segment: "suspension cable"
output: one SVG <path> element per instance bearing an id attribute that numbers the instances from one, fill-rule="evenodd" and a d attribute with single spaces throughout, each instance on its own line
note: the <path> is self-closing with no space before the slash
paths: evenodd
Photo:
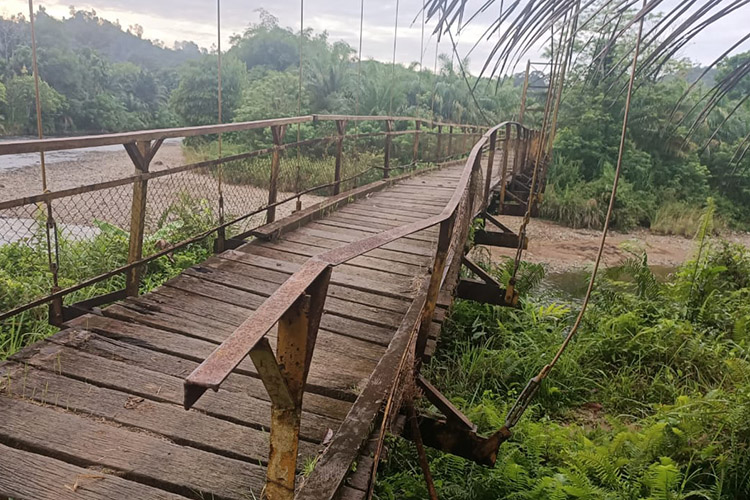
<path id="1" fill-rule="evenodd" d="M 221 0 L 217 0 L 217 64 L 218 86 L 218 124 L 223 124 L 222 110 L 223 106 L 222 99 L 222 61 L 221 38 Z M 224 221 L 224 206 L 223 183 L 223 175 L 224 165 L 222 161 L 218 167 L 218 193 L 219 221 L 222 225 Z M 222 132 L 218 133 L 218 158 L 222 159 Z M 219 245 L 223 245 L 223 241 L 225 237 L 224 231 L 219 236 L 222 241 Z"/>
<path id="2" fill-rule="evenodd" d="M 579 312 L 573 325 L 556 353 L 550 362 L 542 368 L 540 372 L 529 381 L 511 409 L 506 418 L 504 426 L 508 430 L 515 426 L 527 408 L 542 382 L 549 374 L 567 348 L 580 326 L 591 297 L 597 274 L 601 261 L 616 198 L 617 190 L 622 167 L 623 157 L 635 76 L 640 49 L 645 15 L 640 20 L 627 91 L 616 168 L 609 202 L 596 258 L 585 296 Z M 645 9 L 646 0 L 643 3 Z"/>
<path id="3" fill-rule="evenodd" d="M 389 115 L 392 115 L 393 95 L 393 88 L 395 84 L 395 70 L 396 60 L 397 38 L 398 26 L 399 4 L 399 0 L 396 0 L 396 6 L 394 30 L 393 54 L 392 58 L 391 79 L 391 84 L 389 88 Z"/>
<path id="4" fill-rule="evenodd" d="M 59 290 L 59 281 L 58 277 L 59 265 L 59 244 L 56 224 L 54 219 L 51 201 L 46 201 L 46 209 L 47 215 L 45 229 L 47 248 L 48 265 L 52 278 L 53 283 L 52 290 L 53 293 Z M 35 101 L 38 139 L 43 139 L 42 105 L 40 95 L 40 79 L 38 67 L 37 48 L 35 32 L 35 17 L 34 13 L 33 0 L 29 0 L 30 25 L 32 45 L 32 67 L 34 79 L 35 91 Z M 46 165 L 44 152 L 40 152 L 41 179 L 43 192 L 48 192 Z M 54 309 L 60 309 L 59 306 Z"/>
<path id="5" fill-rule="evenodd" d="M 523 244 L 526 239 L 526 229 L 530 220 L 533 204 L 534 206 L 534 197 L 539 168 L 542 159 L 545 137 L 545 131 L 548 123 L 554 83 L 555 63 L 555 58 L 560 50 L 556 52 L 554 46 L 554 30 L 550 37 L 551 42 L 550 59 L 552 65 L 550 71 L 550 81 L 548 87 L 542 126 L 538 138 L 532 176 L 526 210 L 519 231 L 518 240 L 518 244 L 514 261 L 514 267 L 506 291 L 506 302 L 513 303 L 516 301 L 515 285 L 523 251 Z"/>
<path id="6" fill-rule="evenodd" d="M 300 0 L 300 27 L 299 50 L 298 87 L 298 116 L 301 116 L 301 109 L 303 82 L 303 52 L 304 30 L 304 0 Z M 295 192 L 299 193 L 301 190 L 300 184 L 301 178 L 301 151 L 300 147 L 301 137 L 301 125 L 299 121 L 296 128 L 297 142 L 296 152 L 297 154 L 297 165 L 295 179 Z M 302 209 L 301 201 L 301 197 L 297 198 L 297 210 Z"/>

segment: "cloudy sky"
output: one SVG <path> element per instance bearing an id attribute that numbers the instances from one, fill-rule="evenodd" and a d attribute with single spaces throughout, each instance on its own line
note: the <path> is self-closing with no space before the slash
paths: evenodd
<path id="1" fill-rule="evenodd" d="M 35 0 L 35 5 L 44 5 L 49 13 L 57 17 L 67 16 L 72 2 L 77 9 L 95 9 L 99 16 L 111 20 L 119 20 L 123 27 L 139 23 L 144 29 L 144 37 L 161 40 L 169 46 L 176 40 L 192 40 L 205 48 L 216 44 L 216 0 L 110 0 L 88 1 L 60 0 Z M 359 42 L 360 1 L 356 0 L 304 0 L 304 25 L 318 31 L 327 30 L 332 40 L 344 40 L 356 48 Z M 300 20 L 300 0 L 276 0 L 272 2 L 256 0 L 222 0 L 222 42 L 228 48 L 228 38 L 259 19 L 258 9 L 264 8 L 280 20 L 280 24 L 298 29 Z M 365 0 L 363 57 L 388 61 L 392 58 L 396 0 Z M 707 64 L 747 33 L 750 12 L 746 9 L 741 14 L 731 16 L 703 33 L 681 54 L 701 63 Z M 421 29 L 419 14 L 423 0 L 400 0 L 398 20 L 397 61 L 406 64 L 420 60 Z M 492 20 L 497 18 L 498 4 L 470 24 L 459 39 L 459 52 L 463 55 L 467 53 Z M 432 69 L 435 57 L 436 43 L 431 34 L 433 26 L 425 27 L 423 65 Z M 28 15 L 28 0 L 0 0 L 0 14 L 23 12 Z M 490 42 L 483 42 L 471 53 L 471 71 L 477 74 L 490 48 Z M 449 41 L 443 41 L 440 46 L 440 53 L 450 53 Z M 470 10 L 482 4 L 485 0 L 469 0 Z M 668 0 L 664 5 L 673 5 L 679 0 Z M 750 51 L 750 42 L 741 47 Z"/>

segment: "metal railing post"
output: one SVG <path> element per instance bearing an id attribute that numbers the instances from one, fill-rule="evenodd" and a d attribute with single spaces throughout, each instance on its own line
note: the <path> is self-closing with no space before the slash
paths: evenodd
<path id="1" fill-rule="evenodd" d="M 437 149 L 436 158 L 436 162 L 440 162 L 442 159 L 442 125 L 438 125 L 437 138 L 437 142 L 436 151 Z"/>
<path id="2" fill-rule="evenodd" d="M 345 132 L 347 124 L 347 120 L 336 120 L 337 134 L 338 132 L 337 145 L 336 158 L 334 176 L 334 183 L 333 194 L 337 196 L 340 192 L 341 175 L 343 155 L 343 144 Z"/>
<path id="3" fill-rule="evenodd" d="M 326 296 L 332 268 L 328 267 L 318 277 L 283 315 L 278 324 L 277 353 L 275 357 L 266 338 L 249 354 L 272 401 L 272 409 L 270 433 L 270 446 L 265 493 L 267 500 L 292 500 L 294 496 L 303 394 L 310 367 Z"/>
<path id="4" fill-rule="evenodd" d="M 128 256 L 128 265 L 141 259 L 143 255 L 143 243 L 145 231 L 145 221 L 146 213 L 148 180 L 136 180 L 133 184 L 133 192 L 131 210 L 131 215 Z M 134 164 L 136 174 L 143 174 L 148 173 L 150 163 L 161 144 L 162 140 L 157 140 L 153 143 L 147 140 L 128 143 L 123 145 Z M 137 296 L 139 292 L 140 280 L 142 271 L 141 266 L 134 266 L 126 273 L 126 295 L 131 296 Z"/>
<path id="5" fill-rule="evenodd" d="M 424 355 L 425 350 L 434 313 L 437 303 L 439 293 L 442 283 L 443 273 L 446 263 L 457 212 L 457 209 L 449 218 L 440 223 L 439 235 L 437 248 L 431 271 L 426 300 L 420 322 L 417 339 L 415 353 L 415 359 L 420 360 Z"/>
<path id="6" fill-rule="evenodd" d="M 415 129 L 413 145 L 413 150 L 412 161 L 416 164 L 419 154 L 419 139 L 421 126 L 421 122 L 417 119 L 415 122 Z"/>
<path id="7" fill-rule="evenodd" d="M 267 211 L 267 223 L 274 222 L 276 217 L 276 206 L 270 206 L 275 204 L 277 200 L 278 188 L 278 180 L 280 165 L 280 160 L 281 146 L 283 142 L 286 130 L 286 125 L 271 126 L 274 145 L 272 155 L 268 203 L 269 207 Z"/>
<path id="8" fill-rule="evenodd" d="M 449 128 L 448 142 L 447 149 L 447 157 L 452 157 L 454 153 L 453 148 L 453 138 L 454 128 L 452 124 Z"/>
<path id="9" fill-rule="evenodd" d="M 386 179 L 390 177 L 390 162 L 392 145 L 392 141 L 393 121 L 391 120 L 386 120 L 386 134 L 385 138 L 384 159 L 384 165 L 383 178 Z"/>
<path id="10" fill-rule="evenodd" d="M 496 149 L 497 130 L 490 134 L 488 152 L 488 157 L 486 173 L 485 185 L 483 194 L 482 209 L 486 211 L 489 203 L 490 191 L 492 182 L 491 182 Z M 506 133 L 507 135 L 507 128 Z"/>
<path id="11" fill-rule="evenodd" d="M 510 138 L 511 128 L 510 124 L 506 124 L 505 129 L 504 145 L 503 147 L 504 151 L 502 163 L 501 190 L 500 192 L 499 213 L 503 213 L 506 191 L 507 184 L 508 154 L 510 151 Z M 521 131 L 520 126 L 517 129 L 517 135 L 516 154 L 514 154 L 514 170 L 518 160 L 517 156 L 520 143 L 520 135 Z"/>

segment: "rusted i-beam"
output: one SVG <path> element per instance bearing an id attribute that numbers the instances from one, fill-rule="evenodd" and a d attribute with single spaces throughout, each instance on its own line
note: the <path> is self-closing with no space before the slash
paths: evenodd
<path id="1" fill-rule="evenodd" d="M 384 163 L 383 178 L 386 179 L 390 177 L 390 162 L 392 145 L 393 120 L 386 120 L 386 133 L 385 137 L 384 158 Z"/>
<path id="2" fill-rule="evenodd" d="M 281 150 L 286 130 L 286 125 L 271 126 L 274 145 L 271 161 L 271 170 L 269 184 L 269 190 L 268 203 L 269 207 L 267 211 L 267 222 L 270 223 L 275 220 L 276 210 L 275 204 L 277 199 L 278 191 L 278 179 L 280 166 Z"/>
<path id="3" fill-rule="evenodd" d="M 345 120 L 337 120 L 336 125 L 338 137 L 337 138 L 337 147 L 335 163 L 333 195 L 337 195 L 340 193 L 341 175 L 343 159 L 343 144 L 347 121 Z"/>
<path id="4" fill-rule="evenodd" d="M 490 192 L 492 181 L 493 165 L 495 157 L 497 137 L 497 131 L 493 131 L 490 136 L 488 151 L 488 156 L 486 176 L 482 204 L 482 209 L 486 210 L 489 203 Z M 507 155 L 507 148 L 504 148 L 504 155 Z M 507 128 L 506 130 L 506 136 L 507 134 Z"/>
<path id="5" fill-rule="evenodd" d="M 133 182 L 133 192 L 131 212 L 128 259 L 128 264 L 132 264 L 142 258 L 145 229 L 145 222 L 147 202 L 147 193 L 148 179 Z M 161 145 L 163 141 L 138 141 L 124 145 L 127 152 L 134 164 L 136 174 L 143 174 L 148 173 L 150 163 Z M 128 270 L 126 277 L 126 293 L 129 297 L 138 295 L 140 283 L 141 266 L 134 266 Z"/>

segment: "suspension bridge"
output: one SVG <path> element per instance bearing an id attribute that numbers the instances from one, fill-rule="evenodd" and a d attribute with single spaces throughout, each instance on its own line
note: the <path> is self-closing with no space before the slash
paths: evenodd
<path id="1" fill-rule="evenodd" d="M 551 364 L 524 390 L 502 428 L 490 436 L 479 436 L 473 423 L 419 373 L 421 365 L 435 351 L 442 323 L 456 297 L 511 308 L 518 304 L 515 278 L 526 242 L 525 229 L 544 188 L 566 68 L 574 38 L 565 22 L 550 62 L 533 64 L 549 68 L 548 77 L 529 83 L 532 62 L 528 64 L 517 121 L 479 125 L 408 116 L 315 115 L 222 124 L 220 24 L 218 31 L 218 124 L 57 139 L 43 138 L 41 108 L 36 105 L 39 139 L 0 143 L 0 155 L 40 154 L 41 191 L 29 196 L 0 200 L 0 241 L 13 244 L 37 266 L 49 288 L 0 313 L 0 321 L 23 323 L 25 315 L 43 316 L 60 331 L 23 349 L 0 364 L 0 498 L 66 499 L 167 498 L 370 499 L 387 432 L 415 441 L 431 498 L 436 498 L 424 449 L 427 445 L 490 467 Z M 133 165 L 132 174 L 86 185 L 64 186 L 45 166 L 45 153 L 122 146 Z M 218 142 L 218 157 L 165 168 L 157 158 L 166 141 L 200 139 Z M 474 244 L 516 248 L 514 275 L 505 287 L 470 258 Z M 272 138 L 267 147 L 223 155 L 222 136 L 230 133 L 249 138 Z M 417 414 L 414 400 L 423 396 L 441 415 Z M 33 7 L 30 2 L 33 67 L 39 103 Z M 206 255 L 202 262 L 180 265 L 183 254 L 197 249 Z M 524 216 L 517 234 L 500 219 L 502 215 Z M 104 271 L 82 265 L 103 255 L 109 257 Z M 533 114 L 540 125 L 538 131 L 524 125 L 524 115 Z M 301 139 L 301 125 L 314 131 L 312 138 Z M 302 46 L 300 37 L 300 100 L 302 84 Z M 397 14 L 392 65 L 396 59 Z"/>

